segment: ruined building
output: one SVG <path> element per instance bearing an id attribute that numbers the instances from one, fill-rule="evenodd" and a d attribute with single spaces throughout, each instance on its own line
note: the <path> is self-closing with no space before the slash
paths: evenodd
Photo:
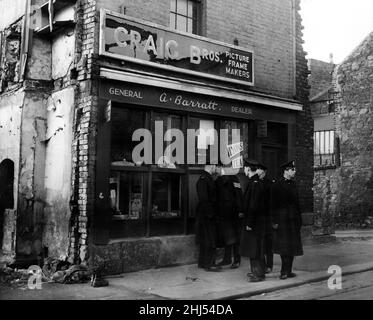
<path id="1" fill-rule="evenodd" d="M 3 254 L 21 261 L 39 260 L 47 256 L 71 261 L 104 265 L 107 274 L 160 266 L 195 262 L 194 220 L 197 195 L 195 185 L 203 167 L 193 160 L 219 144 L 221 149 L 234 142 L 230 133 L 227 142 L 220 137 L 196 135 L 191 157 L 189 145 L 175 164 L 170 165 L 163 155 L 172 156 L 172 152 L 158 153 L 172 146 L 167 129 L 177 129 L 186 135 L 187 129 L 240 129 L 241 156 L 255 158 L 268 166 L 270 177 L 279 175 L 279 164 L 291 158 L 296 160 L 305 238 L 318 234 L 313 222 L 313 123 L 308 98 L 308 69 L 302 45 L 302 27 L 298 0 L 254 0 L 250 1 L 202 0 L 65 0 L 41 1 L 29 0 L 13 20 L 1 28 L 0 160 L 1 186 L 8 201 L 1 212 L 2 222 Z M 142 142 L 146 145 L 146 156 L 151 163 L 134 160 L 132 151 Z M 138 129 L 148 129 L 150 140 L 134 139 Z M 1 6 L 11 6 L 19 1 L 0 0 Z"/>
<path id="2" fill-rule="evenodd" d="M 311 90 L 310 101 L 315 123 L 314 152 L 315 175 L 314 188 L 314 199 L 315 225 L 320 229 L 330 233 L 336 228 L 341 229 L 350 228 L 373 227 L 373 150 L 372 146 L 373 136 L 373 32 L 339 65 L 310 59 L 310 66 L 311 74 L 310 78 Z"/>

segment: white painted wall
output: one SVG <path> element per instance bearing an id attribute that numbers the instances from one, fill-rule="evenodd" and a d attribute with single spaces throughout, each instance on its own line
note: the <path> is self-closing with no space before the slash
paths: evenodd
<path id="1" fill-rule="evenodd" d="M 1 97 L 0 98 L 0 162 L 6 159 L 11 159 L 14 163 L 14 198 L 15 208 L 17 208 L 18 198 L 18 181 L 19 173 L 20 151 L 20 147 L 21 131 L 20 131 L 22 112 L 22 107 L 24 102 L 25 94 L 22 90 L 16 93 L 10 93 Z"/>
<path id="2" fill-rule="evenodd" d="M 49 250 L 49 255 L 59 258 L 64 258 L 68 253 L 69 240 L 68 233 L 70 215 L 69 204 L 71 194 L 72 150 L 72 129 L 74 109 L 74 88 L 68 88 L 54 93 L 48 101 L 48 115 L 47 119 L 45 177 L 45 207 L 44 211 L 45 221 L 45 225 L 43 239 L 43 243 Z"/>

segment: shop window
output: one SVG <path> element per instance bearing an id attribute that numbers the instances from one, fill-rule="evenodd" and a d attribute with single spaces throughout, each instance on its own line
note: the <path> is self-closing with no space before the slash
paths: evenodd
<path id="1" fill-rule="evenodd" d="M 218 160 L 219 152 L 219 142 L 217 122 L 213 120 L 209 119 L 203 119 L 191 117 L 189 120 L 188 129 L 193 130 L 195 133 L 194 150 L 188 150 L 188 164 L 195 165 L 199 165 L 209 163 L 213 163 L 217 164 Z"/>
<path id="2" fill-rule="evenodd" d="M 241 141 L 243 145 L 243 149 L 237 156 L 233 157 L 235 158 L 242 156 L 243 159 L 251 157 L 248 154 L 252 154 L 253 150 L 250 150 L 249 139 L 249 123 L 247 122 L 228 121 L 224 120 L 225 121 L 221 121 L 221 129 L 225 129 L 228 130 L 227 145 L 235 144 Z M 235 136 L 234 132 L 239 132 L 239 135 Z M 251 146 L 253 146 L 253 142 L 252 144 Z M 227 155 L 228 157 L 228 152 Z"/>
<path id="3" fill-rule="evenodd" d="M 314 167 L 336 166 L 336 157 L 337 159 L 335 144 L 336 139 L 334 130 L 329 130 L 327 131 L 320 131 L 314 132 Z"/>
<path id="4" fill-rule="evenodd" d="M 182 195 L 182 184 L 184 180 L 184 175 L 173 173 L 157 173 L 153 173 L 152 178 L 151 212 L 150 229 L 150 236 L 170 235 L 183 234 L 184 232 L 185 224 L 183 212 Z"/>
<path id="5" fill-rule="evenodd" d="M 135 130 L 142 128 L 145 128 L 145 112 L 138 110 L 113 107 L 111 113 L 111 121 L 112 129 L 111 133 L 112 137 L 111 152 L 112 165 L 131 166 L 135 166 L 132 157 L 132 152 L 134 148 L 139 142 L 137 141 L 132 141 L 132 136 Z"/>
<path id="6" fill-rule="evenodd" d="M 185 163 L 184 150 L 184 135 L 182 131 L 182 118 L 176 115 L 172 115 L 165 113 L 154 113 L 153 122 L 153 137 L 154 163 L 160 167 L 173 169 Z"/>
<path id="7" fill-rule="evenodd" d="M 194 0 L 171 0 L 170 17 L 170 27 L 177 30 L 191 33 L 198 34 L 200 15 L 200 1 Z"/>

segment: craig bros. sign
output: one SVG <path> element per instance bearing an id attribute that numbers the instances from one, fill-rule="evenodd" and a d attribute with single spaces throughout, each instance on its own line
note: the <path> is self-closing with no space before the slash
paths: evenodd
<path id="1" fill-rule="evenodd" d="M 216 79 L 248 85 L 254 85 L 253 52 L 240 47 L 223 43 L 202 37 L 173 30 L 151 23 L 105 10 L 101 10 L 100 47 L 100 55 L 106 56 L 180 72 Z"/>

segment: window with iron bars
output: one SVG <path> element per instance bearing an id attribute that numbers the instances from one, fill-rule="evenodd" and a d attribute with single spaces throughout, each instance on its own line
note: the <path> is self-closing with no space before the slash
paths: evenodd
<path id="1" fill-rule="evenodd" d="M 318 131 L 314 132 L 314 167 L 323 167 L 334 166 L 338 165 L 338 159 L 337 144 L 338 142 L 334 130 L 329 130 L 325 131 Z"/>
<path id="2" fill-rule="evenodd" d="M 195 34 L 199 34 L 200 25 L 200 17 L 201 5 L 200 1 L 196 0 L 171 0 L 170 17 L 170 27 L 176 30 L 182 31 Z"/>

